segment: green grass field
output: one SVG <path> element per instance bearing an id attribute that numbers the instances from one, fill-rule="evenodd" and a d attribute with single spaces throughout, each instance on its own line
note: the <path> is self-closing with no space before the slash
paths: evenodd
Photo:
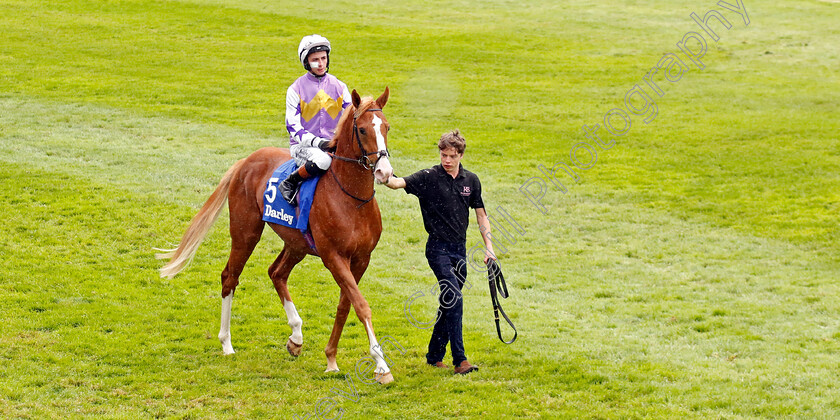
<path id="1" fill-rule="evenodd" d="M 712 1 L 432 1 L 336 1 L 311 5 L 263 0 L 118 1 L 0 1 L 0 244 L 3 250 L 0 293 L 0 418 L 519 418 L 837 418 L 840 414 L 837 374 L 840 363 L 840 74 L 840 2 L 824 0 L 749 1 L 744 4 L 750 22 Z M 362 383 L 353 366 L 367 354 L 367 335 L 352 313 L 337 356 L 343 374 L 324 374 L 325 354 L 339 290 L 318 259 L 309 257 L 293 271 L 289 288 L 304 322 L 304 353 L 294 360 L 283 348 L 291 329 L 266 272 L 283 243 L 268 231 L 244 271 L 233 305 L 232 334 L 236 355 L 224 357 L 219 342 L 220 276 L 229 248 L 225 213 L 185 272 L 172 280 L 159 279 L 153 248 L 173 245 L 230 164 L 261 147 L 288 145 L 283 120 L 285 88 L 303 72 L 294 54 L 302 35 L 326 35 L 333 42 L 331 72 L 364 95 L 379 95 L 387 84 L 393 92 L 385 112 L 393 129 L 388 140 L 399 176 L 437 163 L 436 139 L 457 126 L 469 140 L 464 165 L 481 177 L 489 213 L 501 205 L 525 230 L 500 258 L 512 296 L 502 303 L 519 329 L 519 339 L 509 347 L 496 339 L 486 279 L 472 271 L 465 297 L 464 334 L 469 358 L 482 369 L 465 377 L 426 367 L 424 356 L 430 331 L 415 328 L 404 314 L 405 301 L 418 292 L 427 292 L 411 308 L 422 322 L 431 318 L 437 301 L 428 292 L 436 283 L 423 257 L 425 237 L 416 198 L 377 186 L 385 230 L 361 287 L 372 308 L 377 334 L 403 346 L 386 348 L 396 382 L 386 387 Z M 615 107 L 628 111 L 624 95 L 636 85 L 654 94 L 643 78 L 668 53 L 678 54 L 689 69 L 674 83 L 658 72 L 657 116 L 647 124 L 631 113 L 632 126 L 623 137 L 608 134 L 603 116 Z M 577 183 L 558 173 L 568 191 L 562 194 L 537 168 L 589 158 L 579 142 L 590 142 L 598 157 Z M 708 43 L 702 71 L 677 47 L 685 33 L 699 31 Z M 714 43 L 690 17 L 718 9 L 732 26 L 710 23 L 720 39 Z M 519 189 L 534 177 L 543 177 L 542 213 Z M 602 124 L 599 133 L 616 145 L 604 150 L 583 135 L 582 125 Z M 468 246 L 479 241 L 473 221 Z"/>

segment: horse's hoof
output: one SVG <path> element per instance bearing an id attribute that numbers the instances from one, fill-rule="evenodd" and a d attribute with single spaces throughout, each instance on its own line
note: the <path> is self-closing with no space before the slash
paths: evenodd
<path id="1" fill-rule="evenodd" d="M 381 373 L 375 373 L 375 378 L 377 382 L 383 385 L 388 384 L 394 381 L 394 379 L 391 373 L 389 372 L 383 374 Z"/>
<path id="2" fill-rule="evenodd" d="M 324 373 L 335 373 L 340 371 L 337 367 L 333 368 L 329 368 L 329 366 L 325 371 Z"/>
<path id="3" fill-rule="evenodd" d="M 291 356 L 296 357 L 300 355 L 302 350 L 302 344 L 299 345 L 294 343 L 290 338 L 286 343 L 286 347 L 288 351 Z"/>

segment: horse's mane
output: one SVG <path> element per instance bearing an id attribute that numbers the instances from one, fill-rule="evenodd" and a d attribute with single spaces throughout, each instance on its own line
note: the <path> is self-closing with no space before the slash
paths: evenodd
<path id="1" fill-rule="evenodd" d="M 339 139 L 349 133 L 351 136 L 352 125 L 348 120 L 355 118 L 357 118 L 369 109 L 376 105 L 375 101 L 371 96 L 362 97 L 359 107 L 357 108 L 351 104 L 342 114 L 337 125 L 336 132 L 328 146 L 330 148 L 335 148 Z"/>

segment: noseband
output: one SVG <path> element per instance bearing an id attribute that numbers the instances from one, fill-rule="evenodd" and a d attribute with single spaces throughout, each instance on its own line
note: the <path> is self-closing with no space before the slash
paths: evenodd
<path id="1" fill-rule="evenodd" d="M 330 153 L 331 156 L 342 161 L 353 162 L 357 163 L 365 169 L 373 171 L 375 167 L 375 163 L 371 162 L 369 156 L 373 155 L 377 155 L 377 163 L 379 158 L 385 157 L 389 157 L 389 154 L 387 150 L 380 150 L 372 152 L 367 152 L 361 142 L 359 134 L 359 130 L 356 123 L 357 117 L 354 113 L 353 122 L 353 128 L 354 136 L 357 142 L 357 144 L 362 154 L 356 159 L 340 156 L 334 153 Z M 382 108 L 371 108 L 364 111 L 367 112 L 382 111 Z"/>

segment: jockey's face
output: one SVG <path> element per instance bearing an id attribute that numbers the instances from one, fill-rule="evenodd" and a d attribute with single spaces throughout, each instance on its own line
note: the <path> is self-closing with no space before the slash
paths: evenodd
<path id="1" fill-rule="evenodd" d="M 321 51 L 310 54 L 307 59 L 310 66 L 310 70 L 314 75 L 318 76 L 322 76 L 326 74 L 327 70 L 327 64 L 328 60 L 326 51 Z"/>
<path id="2" fill-rule="evenodd" d="M 447 173 L 453 176 L 457 176 L 460 164 L 463 154 L 458 153 L 454 147 L 450 147 L 440 151 L 441 164 Z"/>

